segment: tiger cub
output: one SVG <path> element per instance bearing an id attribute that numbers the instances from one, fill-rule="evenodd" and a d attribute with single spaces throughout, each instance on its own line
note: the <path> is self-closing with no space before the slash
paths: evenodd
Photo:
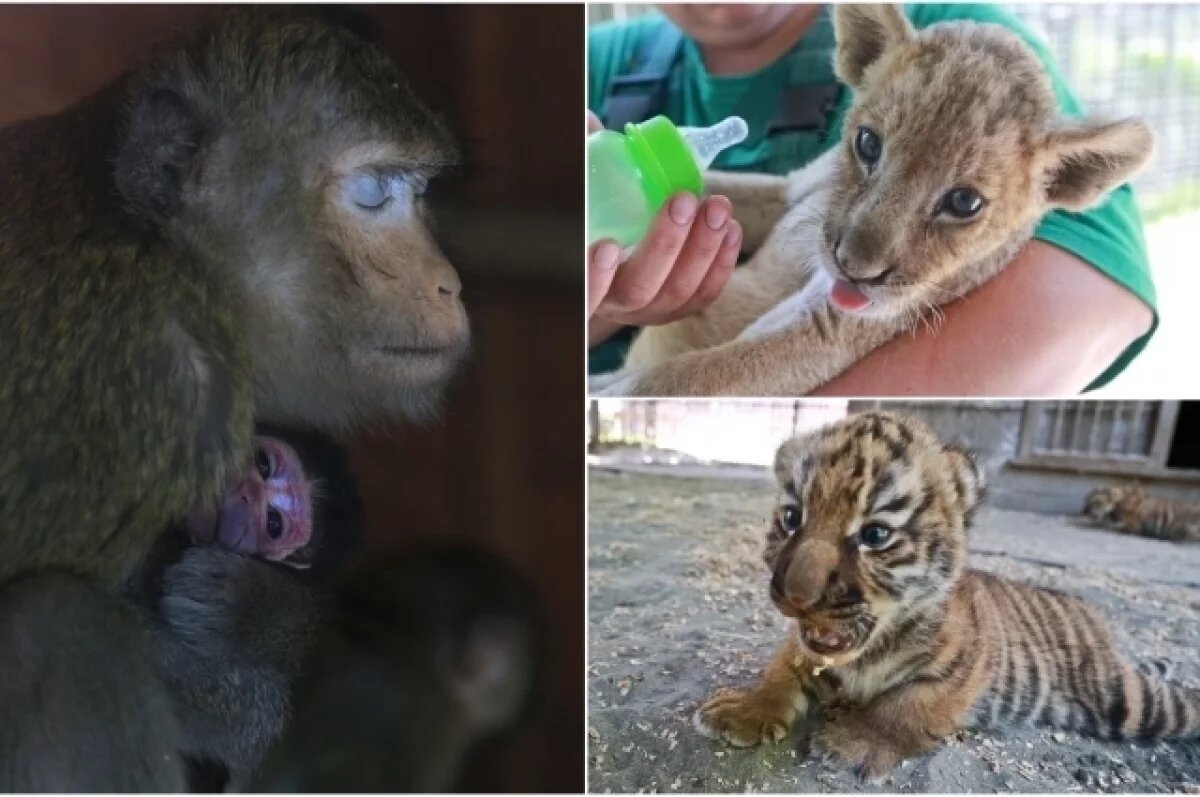
<path id="1" fill-rule="evenodd" d="M 966 568 L 966 531 L 984 490 L 984 477 L 969 453 L 940 443 L 922 422 L 888 413 L 865 413 L 782 444 L 774 468 L 780 491 L 765 553 L 771 598 L 778 610 L 795 621 L 786 641 L 750 690 L 717 692 L 693 718 L 701 732 L 740 747 L 783 739 L 794 720 L 834 687 L 849 706 L 814 733 L 813 746 L 870 778 L 880 778 L 904 759 L 930 751 L 957 728 L 1034 722 L 1110 739 L 1200 736 L 1200 692 L 1160 680 L 1152 669 L 1141 670 L 1120 659 L 1100 618 L 1080 599 Z"/>
<path id="2" fill-rule="evenodd" d="M 1127 533 L 1178 542 L 1200 542 L 1200 505 L 1178 502 L 1152 495 L 1139 485 L 1132 484 L 1123 486 L 1108 486 L 1095 489 L 1086 498 L 1083 514 L 1097 522 L 1112 526 Z"/>

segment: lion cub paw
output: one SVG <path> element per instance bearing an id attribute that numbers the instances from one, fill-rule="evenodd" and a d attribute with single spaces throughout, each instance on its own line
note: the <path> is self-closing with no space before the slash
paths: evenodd
<path id="1" fill-rule="evenodd" d="M 693 717 L 693 724 L 700 733 L 711 738 L 718 739 L 737 747 L 748 747 L 763 743 L 777 743 L 788 735 L 797 710 L 789 703 L 765 699 L 752 692 L 737 690 L 721 690 L 700 707 Z"/>

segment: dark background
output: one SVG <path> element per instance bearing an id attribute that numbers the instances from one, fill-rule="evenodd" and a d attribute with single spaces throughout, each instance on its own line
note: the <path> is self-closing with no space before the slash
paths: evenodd
<path id="1" fill-rule="evenodd" d="M 460 788 L 468 790 L 581 791 L 583 787 L 584 590 L 582 206 L 583 6 L 360 6 L 376 23 L 386 46 L 424 101 L 446 115 L 466 149 L 469 167 L 448 192 L 455 208 L 444 215 L 439 232 L 465 283 L 464 297 L 474 330 L 473 355 L 452 389 L 441 417 L 425 430 L 404 426 L 376 431 L 354 443 L 352 459 L 368 505 L 371 545 L 406 545 L 431 535 L 471 540 L 506 555 L 537 586 L 548 624 L 548 661 L 540 686 L 540 710 L 519 737 L 482 752 L 469 764 Z M 56 111 L 100 87 L 136 61 L 148 46 L 220 9 L 197 6 L 90 6 L 0 6 L 0 125 Z"/>

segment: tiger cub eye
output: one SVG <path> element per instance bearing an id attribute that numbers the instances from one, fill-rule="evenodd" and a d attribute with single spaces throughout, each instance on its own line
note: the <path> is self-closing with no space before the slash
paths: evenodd
<path id="1" fill-rule="evenodd" d="M 786 506 L 780 511 L 779 522 L 782 529 L 789 534 L 794 532 L 800 527 L 802 520 L 802 516 L 800 511 L 797 507 L 791 506 Z"/>
<path id="2" fill-rule="evenodd" d="M 865 526 L 860 530 L 860 539 L 863 545 L 869 548 L 879 548 L 886 544 L 890 539 L 892 534 L 891 530 L 882 524 L 873 523 Z"/>

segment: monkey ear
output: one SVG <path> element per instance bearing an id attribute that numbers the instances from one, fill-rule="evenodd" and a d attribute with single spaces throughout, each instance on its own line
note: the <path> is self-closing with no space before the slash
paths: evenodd
<path id="1" fill-rule="evenodd" d="M 898 4 L 840 4 L 835 6 L 833 18 L 836 43 L 835 72 L 842 81 L 854 88 L 861 88 L 864 83 L 864 72 L 890 48 L 911 41 L 916 34 Z"/>
<path id="2" fill-rule="evenodd" d="M 151 88 L 138 97 L 131 108 L 127 131 L 117 154 L 115 175 L 117 188 L 134 213 L 149 220 L 161 223 L 173 217 L 181 209 L 183 187 L 194 170 L 206 131 L 203 123 L 178 93 L 163 88 Z"/>
<path id="3" fill-rule="evenodd" d="M 986 475 L 973 453 L 965 448 L 953 445 L 947 445 L 942 448 L 951 468 L 951 472 L 956 492 L 961 502 L 964 513 L 969 516 L 980 504 L 986 492 Z"/>
<path id="4" fill-rule="evenodd" d="M 1110 191 L 1135 176 L 1147 163 L 1154 149 L 1154 137 L 1149 127 L 1136 118 L 1107 123 L 1079 123 L 1050 132 L 1045 143 L 1044 187 L 1048 205 L 1074 211 L 1083 211 L 1097 203 Z"/>

